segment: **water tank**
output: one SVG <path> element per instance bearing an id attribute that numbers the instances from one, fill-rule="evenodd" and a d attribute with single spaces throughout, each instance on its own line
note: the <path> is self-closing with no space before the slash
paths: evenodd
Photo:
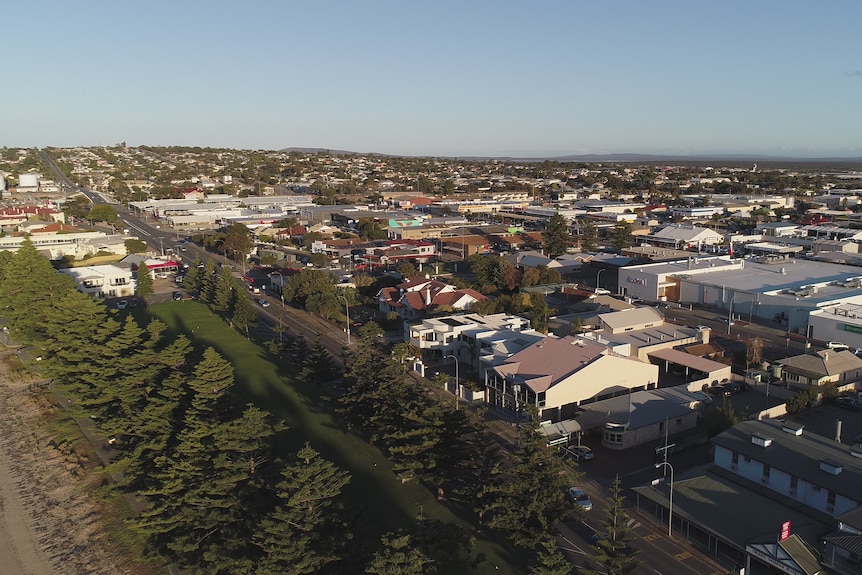
<path id="1" fill-rule="evenodd" d="M 19 188 L 34 188 L 38 187 L 38 175 L 34 174 L 21 174 L 19 178 Z"/>

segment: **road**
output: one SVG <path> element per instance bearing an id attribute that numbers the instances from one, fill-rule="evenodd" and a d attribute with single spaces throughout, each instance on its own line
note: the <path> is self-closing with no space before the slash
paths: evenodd
<path id="1" fill-rule="evenodd" d="M 634 539 L 632 545 L 638 549 L 641 566 L 636 572 L 660 575 L 724 575 L 726 571 L 697 551 L 680 537 L 669 538 L 663 526 L 632 513 L 630 521 L 631 533 Z M 337 363 L 342 363 L 344 351 L 348 348 L 346 334 L 342 328 L 305 311 L 286 304 L 279 298 L 268 295 L 256 295 L 255 300 L 266 299 L 271 305 L 264 307 L 257 304 L 260 325 L 256 328 L 264 338 L 277 339 L 282 328 L 286 337 L 302 336 L 311 344 L 319 340 Z M 144 220 L 115 205 L 126 227 L 155 250 L 162 252 L 178 243 L 180 236 L 177 232 L 159 227 L 156 222 Z M 582 565 L 591 545 L 583 536 L 584 531 L 578 520 L 574 518 L 559 526 L 559 546 L 575 565 Z M 608 482 L 598 477 L 593 478 L 588 474 L 578 480 L 592 496 L 594 507 L 583 519 L 595 530 L 599 530 L 604 518 L 608 495 Z M 197 257 L 204 261 L 209 259 L 228 264 L 235 263 L 220 254 L 211 253 L 194 244 L 188 243 L 185 251 L 177 251 L 174 256 L 189 265 Z M 683 310 L 668 310 L 667 319 L 698 325 L 707 321 L 696 313 Z M 75 187 L 96 203 L 109 203 L 101 194 Z M 156 295 L 153 301 L 169 300 L 170 293 Z M 493 428 L 505 430 L 512 428 L 501 422 Z"/>

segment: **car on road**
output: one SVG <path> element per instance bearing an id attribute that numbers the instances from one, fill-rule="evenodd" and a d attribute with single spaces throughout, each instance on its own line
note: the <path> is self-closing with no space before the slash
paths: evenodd
<path id="1" fill-rule="evenodd" d="M 258 300 L 259 305 L 262 307 L 267 307 L 270 305 L 269 301 L 266 300 L 262 298 Z"/>
<path id="2" fill-rule="evenodd" d="M 119 310 L 123 310 L 127 308 L 129 304 L 128 300 L 124 300 L 117 301 L 116 308 Z"/>
<path id="3" fill-rule="evenodd" d="M 844 351 L 849 350 L 849 346 L 843 343 L 835 341 L 829 341 L 827 344 L 827 348 L 834 351 Z"/>
<path id="4" fill-rule="evenodd" d="M 595 295 L 611 295 L 611 291 L 605 288 L 597 288 L 593 291 Z"/>
<path id="5" fill-rule="evenodd" d="M 569 502 L 578 505 L 583 511 L 590 511 L 592 508 L 592 503 L 590 498 L 582 488 L 578 487 L 570 487 L 566 493 L 566 497 Z"/>
<path id="6" fill-rule="evenodd" d="M 184 298 L 182 292 L 178 291 L 174 291 L 173 293 L 172 291 L 172 297 L 173 301 L 180 301 Z"/>

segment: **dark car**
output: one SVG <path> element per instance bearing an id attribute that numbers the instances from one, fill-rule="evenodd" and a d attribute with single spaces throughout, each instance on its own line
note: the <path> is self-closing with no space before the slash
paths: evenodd
<path id="1" fill-rule="evenodd" d="M 836 405 L 845 409 L 856 411 L 862 409 L 862 403 L 857 398 L 850 396 L 840 396 L 835 399 Z"/>
<path id="2" fill-rule="evenodd" d="M 709 387 L 706 391 L 711 394 L 720 397 L 726 397 L 732 395 L 732 390 L 723 384 Z"/>
<path id="3" fill-rule="evenodd" d="M 172 294 L 172 299 L 175 301 L 179 301 L 183 299 L 183 295 L 182 292 L 176 291 L 175 290 Z"/>

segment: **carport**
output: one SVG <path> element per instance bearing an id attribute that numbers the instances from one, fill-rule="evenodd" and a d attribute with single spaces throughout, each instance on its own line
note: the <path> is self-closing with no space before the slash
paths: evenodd
<path id="1" fill-rule="evenodd" d="M 681 369 L 687 381 L 699 381 L 704 380 L 708 383 L 715 384 L 723 380 L 729 380 L 732 376 L 732 367 L 728 365 L 705 358 L 695 356 L 679 350 L 669 348 L 647 353 L 651 363 L 661 366 L 666 374 L 675 366 Z"/>

